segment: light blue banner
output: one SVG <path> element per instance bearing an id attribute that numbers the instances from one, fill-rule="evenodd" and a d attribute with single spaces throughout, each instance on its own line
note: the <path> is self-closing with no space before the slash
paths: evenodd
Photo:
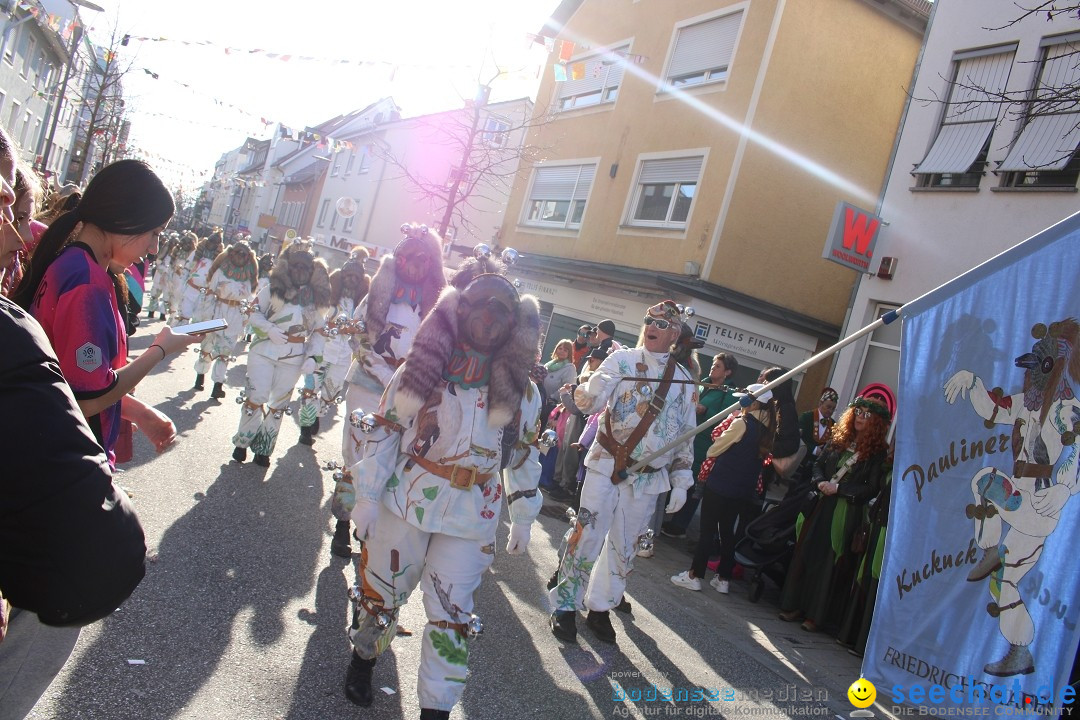
<path id="1" fill-rule="evenodd" d="M 1080 615 L 1080 501 L 1072 497 L 1078 490 L 1080 410 L 1080 215 L 1073 216 L 901 309 L 903 320 L 895 466 L 885 559 L 863 672 L 876 685 L 878 702 L 886 706 L 905 703 L 929 708 L 1003 706 L 989 713 L 1056 715 L 1071 691 L 1067 683 L 1077 647 Z"/>

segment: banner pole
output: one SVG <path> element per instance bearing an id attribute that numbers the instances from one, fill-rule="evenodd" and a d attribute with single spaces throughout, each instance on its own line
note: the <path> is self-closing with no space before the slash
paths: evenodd
<path id="1" fill-rule="evenodd" d="M 903 306 L 886 313 L 873 322 L 806 360 L 765 385 L 758 393 L 759 395 L 769 391 L 808 368 L 831 356 L 844 347 L 869 334 L 880 327 L 891 323 L 899 317 Z M 673 448 L 692 439 L 700 432 L 717 424 L 739 407 L 748 407 L 757 396 L 747 394 L 737 402 L 724 409 L 694 428 L 685 432 L 663 447 L 639 460 L 627 468 L 627 472 L 636 472 L 641 468 L 649 465 L 651 461 L 663 455 Z"/>

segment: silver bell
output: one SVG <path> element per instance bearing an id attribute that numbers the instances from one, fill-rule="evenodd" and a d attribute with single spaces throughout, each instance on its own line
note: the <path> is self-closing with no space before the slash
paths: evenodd
<path id="1" fill-rule="evenodd" d="M 490 257 L 491 253 L 491 249 L 490 246 L 484 243 L 480 243 L 475 246 L 473 250 L 473 254 L 475 258 L 480 259 Z"/>
<path id="2" fill-rule="evenodd" d="M 361 409 L 353 410 L 349 415 L 349 422 L 352 427 L 356 428 L 360 428 L 365 412 Z"/>
<path id="3" fill-rule="evenodd" d="M 466 624 L 466 631 L 465 633 L 466 637 L 471 639 L 475 638 L 482 633 L 484 628 L 483 623 L 477 615 L 473 614 Z"/>
<path id="4" fill-rule="evenodd" d="M 339 470 L 332 473 L 332 479 L 336 482 L 341 482 L 344 477 L 344 473 Z"/>
<path id="5" fill-rule="evenodd" d="M 429 229 L 427 225 L 426 224 L 422 224 L 419 228 L 420 234 L 425 235 L 429 234 Z"/>
<path id="6" fill-rule="evenodd" d="M 229 363 L 233 363 L 236 362 L 237 358 L 236 356 L 230 356 L 226 359 Z"/>
<path id="7" fill-rule="evenodd" d="M 234 401 L 238 404 L 243 404 L 245 401 L 243 397 L 242 396 L 238 396 Z"/>
<path id="8" fill-rule="evenodd" d="M 577 522 L 577 514 L 576 510 L 572 507 L 568 507 L 565 512 L 565 516 L 569 522 L 573 527 Z"/>
<path id="9" fill-rule="evenodd" d="M 644 397 L 648 397 L 652 394 L 651 386 L 645 383 L 640 389 L 638 393 Z"/>
<path id="10" fill-rule="evenodd" d="M 250 417 L 254 414 L 254 410 L 252 408 L 248 407 L 246 408 L 245 409 L 245 414 Z"/>
<path id="11" fill-rule="evenodd" d="M 360 333 L 367 333 L 366 322 L 363 318 L 356 320 L 354 326 L 355 330 Z"/>
<path id="12" fill-rule="evenodd" d="M 654 546 L 654 532 L 651 528 L 638 537 L 638 550 L 645 551 L 652 550 Z"/>
<path id="13" fill-rule="evenodd" d="M 380 611 L 375 616 L 376 626 L 383 630 L 389 628 L 392 623 L 392 619 L 390 615 L 384 611 Z"/>
<path id="14" fill-rule="evenodd" d="M 335 338 L 339 336 L 340 332 L 338 328 L 337 327 L 333 327 L 328 331 L 328 335 L 333 338 Z"/>
<path id="15" fill-rule="evenodd" d="M 278 420 L 282 418 L 283 413 L 281 410 L 277 410 L 272 412 L 273 419 Z"/>
<path id="16" fill-rule="evenodd" d="M 291 407 L 287 406 L 284 410 L 284 414 L 287 416 L 292 416 L 293 412 Z"/>
<path id="17" fill-rule="evenodd" d="M 324 469 L 327 470 L 335 470 L 341 467 L 337 460 L 330 460 L 325 464 Z"/>
<path id="18" fill-rule="evenodd" d="M 378 424 L 375 415 L 371 413 L 367 413 L 362 416 L 359 427 L 361 432 L 369 434 L 377 428 Z"/>
<path id="19" fill-rule="evenodd" d="M 338 395 L 333 398 L 332 402 L 334 405 L 338 405 L 344 401 L 344 398 L 340 395 Z"/>
<path id="20" fill-rule="evenodd" d="M 682 304 L 676 303 L 676 308 L 678 312 L 678 313 L 682 314 L 684 310 L 684 306 Z"/>
<path id="21" fill-rule="evenodd" d="M 201 348 L 198 346 L 192 347 L 192 351 L 196 354 L 201 354 Z"/>
<path id="22" fill-rule="evenodd" d="M 505 248 L 500 255 L 501 260 L 508 266 L 510 266 L 517 262 L 521 255 L 514 248 Z"/>
<path id="23" fill-rule="evenodd" d="M 349 320 L 349 316 L 344 313 L 340 313 L 335 319 L 335 324 L 339 326 L 347 324 Z"/>
<path id="24" fill-rule="evenodd" d="M 696 313 L 695 309 L 690 306 L 686 306 L 683 310 L 683 316 L 689 319 L 693 317 Z"/>
<path id="25" fill-rule="evenodd" d="M 522 286 L 521 280 L 516 278 L 512 281 L 513 286 L 517 289 L 520 289 Z"/>
<path id="26" fill-rule="evenodd" d="M 407 223 L 403 223 L 400 227 L 400 232 L 406 235 L 408 235 L 411 229 L 411 225 Z"/>
<path id="27" fill-rule="evenodd" d="M 246 398 L 246 388 L 243 388 L 239 390 L 239 396 L 242 398 Z"/>
<path id="28" fill-rule="evenodd" d="M 538 440 L 538 444 L 543 447 L 550 448 L 555 447 L 558 442 L 558 437 L 556 431 L 550 428 L 543 431 L 543 432 Z"/>

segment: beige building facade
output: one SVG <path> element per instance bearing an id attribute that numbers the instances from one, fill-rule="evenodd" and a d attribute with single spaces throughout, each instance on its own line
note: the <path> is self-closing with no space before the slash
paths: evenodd
<path id="1" fill-rule="evenodd" d="M 536 290 L 550 316 L 548 347 L 582 323 L 610 317 L 628 338 L 637 332 L 645 307 L 669 296 L 697 310 L 690 322 L 709 356 L 723 350 L 737 354 L 744 369 L 736 379 L 745 382 L 769 365 L 794 366 L 838 337 L 855 279 L 854 272 L 822 259 L 822 250 L 837 201 L 873 210 L 882 184 L 931 6 L 921 0 L 753 0 L 749 1 L 566 0 L 549 21 L 551 57 L 538 93 L 535 117 L 544 117 L 527 139 L 545 159 L 523 174 L 512 190 L 499 242 L 524 254 L 516 269 L 527 289 Z M 802 377 L 809 396 L 816 393 L 829 372 L 827 362 Z"/>

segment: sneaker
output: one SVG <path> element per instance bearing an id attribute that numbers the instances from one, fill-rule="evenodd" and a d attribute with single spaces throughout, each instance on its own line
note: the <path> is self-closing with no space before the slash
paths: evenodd
<path id="1" fill-rule="evenodd" d="M 714 576 L 710 582 L 710 584 L 719 594 L 729 594 L 729 581 L 722 579 L 718 576 Z"/>
<path id="2" fill-rule="evenodd" d="M 650 547 L 651 548 L 645 549 L 639 549 L 636 553 L 636 557 L 646 558 L 650 558 L 654 557 L 654 549 Z"/>
<path id="3" fill-rule="evenodd" d="M 685 571 L 670 578 L 672 583 L 690 590 L 697 591 L 701 591 L 701 584 L 699 579 L 695 577 L 691 577 L 689 571 Z"/>
<path id="4" fill-rule="evenodd" d="M 661 534 L 670 538 L 680 539 L 686 537 L 686 532 L 668 524 L 668 523 L 661 524 Z"/>

